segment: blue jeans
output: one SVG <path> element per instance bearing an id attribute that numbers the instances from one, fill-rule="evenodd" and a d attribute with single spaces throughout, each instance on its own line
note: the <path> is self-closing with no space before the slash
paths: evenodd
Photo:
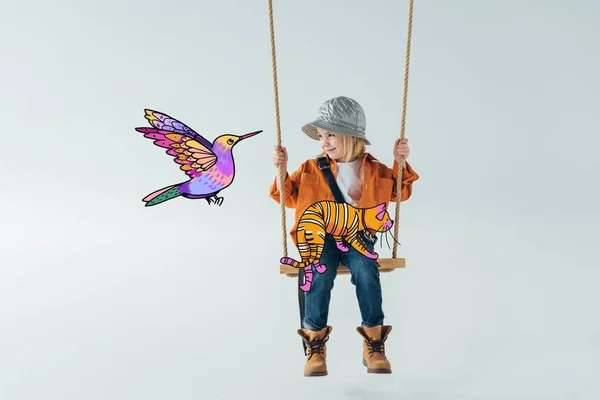
<path id="1" fill-rule="evenodd" d="M 337 247 L 335 241 L 331 235 L 327 234 L 323 252 L 319 262 L 327 266 L 326 271 L 322 274 L 314 272 L 312 286 L 309 292 L 305 293 L 305 316 L 302 322 L 304 328 L 314 331 L 318 331 L 326 327 L 328 318 L 330 299 L 338 266 L 340 262 L 347 267 L 351 275 L 351 282 L 356 288 L 356 294 L 359 305 L 362 320 L 361 325 L 371 327 L 383 324 L 384 316 L 382 308 L 382 294 L 380 282 L 380 275 L 376 261 L 366 257 L 353 248 L 349 246 L 349 251 L 345 253 L 340 251 Z M 364 238 L 365 247 L 373 251 L 376 238 L 373 243 Z"/>

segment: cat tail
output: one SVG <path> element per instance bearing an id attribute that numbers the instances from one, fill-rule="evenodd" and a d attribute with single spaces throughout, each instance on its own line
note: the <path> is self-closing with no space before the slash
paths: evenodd
<path id="1" fill-rule="evenodd" d="M 305 268 L 311 265 L 314 259 L 311 256 L 310 250 L 309 246 L 305 243 L 299 243 L 298 249 L 301 257 L 303 261 L 297 261 L 289 257 L 282 257 L 279 261 L 283 264 L 289 265 L 296 268 Z"/>
<path id="2" fill-rule="evenodd" d="M 283 264 L 289 265 L 295 268 L 305 268 L 310 263 L 304 262 L 300 262 L 293 259 L 289 257 L 282 257 L 279 261 Z"/>

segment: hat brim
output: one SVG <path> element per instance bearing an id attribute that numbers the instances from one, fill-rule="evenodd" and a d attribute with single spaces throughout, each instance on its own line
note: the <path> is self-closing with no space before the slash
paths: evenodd
<path id="1" fill-rule="evenodd" d="M 371 144 L 364 134 L 362 133 L 346 127 L 334 124 L 329 123 L 325 121 L 315 121 L 306 124 L 301 128 L 303 132 L 311 138 L 315 140 L 319 140 L 319 135 L 317 129 L 318 128 L 324 129 L 333 132 L 346 135 L 360 138 L 364 140 L 368 146 Z"/>

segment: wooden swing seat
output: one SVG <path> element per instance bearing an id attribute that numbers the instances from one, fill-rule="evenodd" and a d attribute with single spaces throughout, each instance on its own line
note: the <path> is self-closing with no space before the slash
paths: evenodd
<path id="1" fill-rule="evenodd" d="M 383 273 L 387 272 L 391 272 L 396 269 L 406 267 L 406 260 L 403 258 L 382 258 L 377 261 L 379 266 L 378 267 L 379 271 Z M 280 275 L 286 275 L 289 277 L 297 277 L 299 269 L 285 264 L 280 264 Z M 349 271 L 344 265 L 340 264 L 337 270 L 337 275 L 349 275 Z"/>

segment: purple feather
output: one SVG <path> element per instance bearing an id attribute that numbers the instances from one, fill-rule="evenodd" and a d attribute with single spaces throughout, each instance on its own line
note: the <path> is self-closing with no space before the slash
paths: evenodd
<path id="1" fill-rule="evenodd" d="M 212 149 L 212 143 L 186 125 L 176 119 L 165 114 L 154 110 L 146 109 L 146 117 L 152 125 L 156 128 L 167 131 L 182 134 L 192 138 L 200 143 L 209 149 Z M 148 116 L 157 118 L 158 121 L 149 119 Z"/>

